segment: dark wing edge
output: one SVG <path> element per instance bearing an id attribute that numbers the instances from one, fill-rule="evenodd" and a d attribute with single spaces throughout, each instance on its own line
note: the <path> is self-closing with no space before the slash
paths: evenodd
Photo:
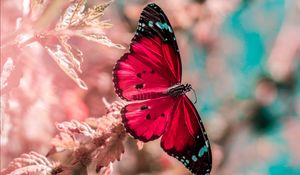
<path id="1" fill-rule="evenodd" d="M 127 59 L 127 56 L 131 53 L 125 53 L 116 63 L 114 67 L 113 66 L 112 75 L 113 75 L 112 78 L 114 86 L 115 93 L 123 100 L 127 101 L 131 101 L 123 96 L 123 92 L 121 88 L 119 86 L 119 80 L 115 72 L 117 72 L 118 69 L 119 71 L 119 67 L 120 63 Z"/>
<path id="2" fill-rule="evenodd" d="M 201 132 L 196 137 L 196 141 L 198 138 L 198 141 L 201 137 L 204 138 L 205 142 L 205 144 L 208 149 L 207 154 L 208 152 L 208 164 L 210 164 L 210 171 L 212 167 L 212 157 L 211 146 L 209 141 L 208 136 L 203 123 L 201 119 L 200 115 L 197 110 L 195 106 L 187 96 L 185 94 L 185 97 L 184 97 L 187 102 L 192 108 L 198 120 L 198 124 L 200 125 Z M 185 121 L 187 121 L 186 119 Z M 206 173 L 207 175 L 207 172 Z"/>

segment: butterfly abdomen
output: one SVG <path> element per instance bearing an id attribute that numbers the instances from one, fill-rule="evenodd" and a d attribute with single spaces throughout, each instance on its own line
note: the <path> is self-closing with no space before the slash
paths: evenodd
<path id="1" fill-rule="evenodd" d="M 137 94 L 132 96 L 133 100 L 142 100 L 149 99 L 158 98 L 166 95 L 165 93 L 161 92 L 149 92 L 147 93 L 143 93 Z"/>

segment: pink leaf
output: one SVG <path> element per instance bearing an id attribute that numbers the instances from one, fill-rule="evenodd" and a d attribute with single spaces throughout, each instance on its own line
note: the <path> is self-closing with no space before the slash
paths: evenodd
<path id="1" fill-rule="evenodd" d="M 51 174 L 54 169 L 59 172 L 63 171 L 61 167 L 57 163 L 50 161 L 44 156 L 38 153 L 34 152 L 30 152 L 29 154 L 22 154 L 19 158 L 15 158 L 12 162 L 10 162 L 7 168 L 2 170 L 1 169 L 1 174 L 24 175 L 29 174 Z"/>

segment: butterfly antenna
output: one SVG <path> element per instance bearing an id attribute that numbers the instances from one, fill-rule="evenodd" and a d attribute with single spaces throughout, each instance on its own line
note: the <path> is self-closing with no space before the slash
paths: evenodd
<path id="1" fill-rule="evenodd" d="M 195 104 L 197 103 L 197 96 L 194 89 L 192 87 L 191 90 L 192 90 L 195 97 L 194 105 Z"/>

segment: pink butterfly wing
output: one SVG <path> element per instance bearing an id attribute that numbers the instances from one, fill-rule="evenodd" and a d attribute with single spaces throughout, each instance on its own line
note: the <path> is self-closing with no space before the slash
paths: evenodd
<path id="1" fill-rule="evenodd" d="M 211 157 L 211 150 L 208 138 L 205 130 L 198 113 L 191 101 L 184 94 L 180 99 L 176 106 L 174 108 L 172 115 L 165 132 L 162 137 L 161 142 L 161 146 L 167 153 L 176 158 L 180 161 L 189 169 L 195 174 L 200 175 L 210 173 L 212 160 Z"/>
<path id="2" fill-rule="evenodd" d="M 130 46 L 130 52 L 122 56 L 117 62 L 113 70 L 113 79 L 115 86 L 116 93 L 123 99 L 128 101 L 149 99 L 161 97 L 166 90 L 170 87 L 181 82 L 181 65 L 180 56 L 178 52 L 178 48 L 173 31 L 173 30 L 166 17 L 160 8 L 155 10 L 149 5 L 142 12 L 137 31 Z M 162 28 L 168 25 L 168 28 Z"/>
<path id="3" fill-rule="evenodd" d="M 171 116 L 171 113 L 173 109 L 173 104 L 175 104 L 175 99 L 171 97 L 165 96 L 167 97 L 163 97 L 149 100 L 141 101 L 129 104 L 121 110 L 123 122 L 127 131 L 135 138 L 141 140 L 145 142 L 159 138 L 164 132 L 167 124 Z"/>

